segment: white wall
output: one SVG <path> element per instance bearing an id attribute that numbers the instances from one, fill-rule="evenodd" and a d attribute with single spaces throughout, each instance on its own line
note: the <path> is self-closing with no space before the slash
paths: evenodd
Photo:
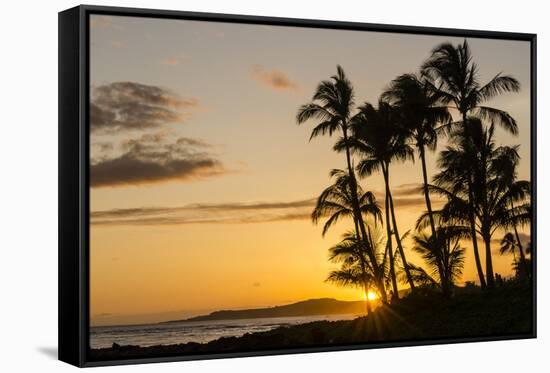
<path id="1" fill-rule="evenodd" d="M 12 1 L 2 2 L 0 42 L 0 172 L 0 369 L 5 372 L 30 372 L 69 371 L 70 367 L 55 360 L 57 337 L 57 31 L 57 12 L 79 3 L 71 1 Z M 550 156 L 548 116 L 549 110 L 543 105 L 549 101 L 548 72 L 544 67 L 550 65 L 550 24 L 544 1 L 430 1 L 395 0 L 391 1 L 314 1 L 285 0 L 269 1 L 248 0 L 120 1 L 99 1 L 95 4 L 319 19 L 527 32 L 539 33 L 538 83 L 539 193 L 539 301 L 538 340 L 449 345 L 347 352 L 297 355 L 149 365 L 114 368 L 120 371 L 159 371 L 214 372 L 237 370 L 243 372 L 267 372 L 296 371 L 337 372 L 342 370 L 373 371 L 385 369 L 385 364 L 392 364 L 392 371 L 419 371 L 470 372 L 488 370 L 495 372 L 540 371 L 549 365 L 548 299 L 542 295 L 548 292 L 549 273 L 546 246 L 549 242 L 544 218 L 550 206 L 548 194 L 542 193 L 550 187 L 545 167 Z"/>

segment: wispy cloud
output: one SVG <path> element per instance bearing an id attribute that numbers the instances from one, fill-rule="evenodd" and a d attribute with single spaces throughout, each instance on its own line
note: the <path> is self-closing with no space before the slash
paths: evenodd
<path id="1" fill-rule="evenodd" d="M 217 157 L 209 151 L 211 145 L 199 139 L 181 137 L 173 141 L 167 141 L 166 136 L 161 133 L 143 135 L 136 139 L 130 139 L 124 142 L 121 153 L 115 156 L 108 155 L 98 159 L 93 159 L 90 168 L 90 186 L 95 187 L 112 187 L 149 184 L 167 182 L 186 182 L 224 174 L 228 172 Z"/>
<path id="2" fill-rule="evenodd" d="M 397 186 L 393 187 L 392 192 L 394 195 L 398 195 L 401 197 L 410 196 L 414 196 L 423 195 L 422 186 L 422 184 L 418 183 L 404 183 L 406 184 L 401 184 Z"/>
<path id="3" fill-rule="evenodd" d="M 173 207 L 143 207 L 97 211 L 91 213 L 91 223 L 98 226 L 131 225 L 172 225 L 195 224 L 243 224 L 295 220 L 311 220 L 311 213 L 316 203 L 316 197 L 293 201 L 255 202 L 197 203 Z M 425 207 L 425 199 L 420 193 L 412 194 L 413 184 L 395 187 L 394 204 L 397 209 L 424 211 Z M 379 202 L 384 200 L 384 193 L 375 193 Z M 434 208 L 443 201 L 433 198 Z"/>
<path id="4" fill-rule="evenodd" d="M 426 208 L 425 200 L 422 189 L 422 184 L 418 183 L 407 183 L 394 186 L 391 189 L 394 205 L 396 209 L 417 209 L 423 212 Z M 434 208 L 441 206 L 444 201 L 444 199 L 437 195 L 431 192 L 430 198 Z M 385 196 L 385 192 L 377 189 L 374 193 L 379 203 L 383 205 Z"/>
<path id="5" fill-rule="evenodd" d="M 253 65 L 251 73 L 252 78 L 261 84 L 269 88 L 281 91 L 285 90 L 290 91 L 297 90 L 299 87 L 297 83 L 293 81 L 283 72 L 279 70 L 275 69 L 266 69 L 260 65 Z"/>
<path id="6" fill-rule="evenodd" d="M 167 57 L 160 60 L 160 64 L 170 66 L 174 66 L 178 65 L 182 63 L 186 60 L 188 59 L 188 55 L 185 53 L 174 53 L 176 54 Z"/>
<path id="7" fill-rule="evenodd" d="M 315 203 L 315 198 L 301 200 L 277 202 L 238 202 L 214 204 L 193 204 L 177 207 L 147 207 L 124 209 L 116 209 L 101 211 L 91 212 L 91 224 L 96 225 L 170 225 L 193 224 L 240 224 L 297 220 L 309 220 L 311 216 L 311 211 Z"/>
<path id="8" fill-rule="evenodd" d="M 92 131 L 114 132 L 116 131 L 155 128 L 166 124 L 182 122 L 189 117 L 190 111 L 198 107 L 200 102 L 195 98 L 185 99 L 167 89 L 161 87 L 132 82 L 114 82 L 109 84 L 101 85 L 93 88 L 90 106 L 90 123 Z"/>
<path id="9" fill-rule="evenodd" d="M 160 62 L 162 65 L 175 66 L 180 64 L 181 60 L 177 58 L 173 57 L 169 57 L 169 58 L 162 59 Z"/>

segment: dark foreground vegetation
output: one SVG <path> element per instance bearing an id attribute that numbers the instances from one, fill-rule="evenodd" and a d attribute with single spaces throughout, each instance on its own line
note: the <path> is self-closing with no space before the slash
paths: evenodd
<path id="1" fill-rule="evenodd" d="M 192 343 L 173 345 L 163 345 L 147 347 L 114 345 L 110 348 L 91 350 L 92 359 L 105 360 L 171 356 L 179 355 L 242 352 L 295 348 L 346 345 L 361 343 L 432 340 L 442 338 L 457 338 L 480 337 L 528 334 L 532 332 L 532 298 L 531 289 L 525 285 L 508 283 L 489 292 L 483 292 L 477 287 L 459 288 L 453 298 L 444 298 L 438 294 L 418 292 L 401 299 L 390 305 L 379 307 L 367 316 L 345 321 L 321 321 L 286 327 L 282 327 L 266 332 L 247 334 L 240 337 L 225 337 L 204 344 Z"/>

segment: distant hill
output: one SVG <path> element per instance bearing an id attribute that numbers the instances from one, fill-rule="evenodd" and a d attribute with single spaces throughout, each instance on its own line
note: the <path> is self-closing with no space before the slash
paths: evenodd
<path id="1" fill-rule="evenodd" d="M 494 289 L 490 294 L 476 287 L 457 291 L 454 297 L 450 298 L 441 297 L 438 293 L 403 298 L 386 307 L 378 307 L 371 315 L 352 320 L 307 322 L 302 324 L 281 327 L 268 331 L 249 333 L 239 337 L 225 337 L 205 343 L 190 342 L 182 344 L 162 345 L 143 347 L 132 345 L 122 346 L 115 343 L 110 348 L 92 349 L 91 356 L 95 359 L 104 361 L 108 360 L 166 356 L 175 356 L 252 351 L 264 351 L 325 346 L 343 346 L 352 344 L 379 343 L 388 343 L 394 346 L 396 341 L 403 341 L 406 345 L 412 341 L 438 340 L 464 338 L 464 340 L 490 340 L 497 336 L 505 336 L 532 337 L 534 332 L 533 319 L 533 289 L 527 284 L 505 284 Z M 324 300 L 313 300 L 300 303 L 319 302 Z"/>
<path id="2" fill-rule="evenodd" d="M 365 301 L 341 301 L 330 298 L 321 298 L 308 300 L 286 305 L 265 308 L 238 310 L 226 310 L 216 311 L 206 315 L 180 320 L 168 321 L 163 323 L 187 322 L 194 321 L 229 320 L 239 319 L 260 318 L 283 317 L 294 317 L 318 315 L 349 314 L 363 314 L 365 311 Z M 376 300 L 372 305 L 376 305 Z"/>

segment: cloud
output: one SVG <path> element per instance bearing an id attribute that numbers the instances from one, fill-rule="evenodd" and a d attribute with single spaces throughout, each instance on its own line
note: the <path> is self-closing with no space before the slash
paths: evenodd
<path id="1" fill-rule="evenodd" d="M 277 202 L 237 202 L 214 204 L 193 204 L 177 207 L 147 207 L 123 209 L 116 209 L 91 212 L 91 223 L 95 225 L 170 225 L 193 224 L 210 224 L 223 223 L 240 224 L 297 220 L 309 220 L 311 216 L 311 211 L 315 203 L 315 198 L 301 200 Z"/>
<path id="2" fill-rule="evenodd" d="M 518 235 L 521 242 L 525 245 L 531 241 L 531 236 L 532 235 L 520 232 L 519 231 Z"/>
<path id="3" fill-rule="evenodd" d="M 160 61 L 161 64 L 163 65 L 174 66 L 179 64 L 180 63 L 180 59 L 173 57 L 169 57 L 171 58 L 166 58 Z"/>
<path id="4" fill-rule="evenodd" d="M 395 186 L 392 186 L 391 191 L 395 208 L 398 209 L 419 209 L 423 211 L 426 210 L 426 203 L 422 188 L 422 184 L 416 183 L 408 183 Z M 441 207 L 446 200 L 440 196 L 439 196 L 434 193 L 430 193 L 430 199 L 432 204 L 432 208 L 436 209 Z M 378 202 L 382 207 L 384 204 L 385 192 L 377 189 L 374 193 Z"/>
<path id="5" fill-rule="evenodd" d="M 172 92 L 160 87 L 133 82 L 116 82 L 94 87 L 92 93 L 92 99 L 90 105 L 90 126 L 92 131 L 101 131 L 110 132 L 125 130 L 146 129 L 159 127 L 166 124 L 182 122 L 188 118 L 191 110 L 199 106 L 198 100 L 194 98 L 184 99 Z"/>
<path id="6" fill-rule="evenodd" d="M 402 184 L 395 187 L 393 187 L 392 191 L 393 195 L 397 195 L 401 197 L 410 196 L 414 196 L 423 195 L 422 184 L 416 183 L 405 183 L 407 184 Z"/>
<path id="7" fill-rule="evenodd" d="M 251 72 L 252 78 L 260 83 L 265 86 L 277 90 L 298 90 L 298 84 L 293 81 L 289 79 L 285 73 L 279 70 L 274 69 L 270 70 L 266 70 L 263 66 L 259 65 L 254 65 Z"/>
<path id="8" fill-rule="evenodd" d="M 409 208 L 413 207 L 426 208 L 425 204 L 425 200 L 424 197 L 412 198 L 404 198 L 394 197 L 393 200 L 395 208 Z"/>
<path id="9" fill-rule="evenodd" d="M 90 186 L 95 187 L 111 187 L 148 184 L 166 182 L 187 182 L 223 174 L 227 172 L 223 166 L 222 162 L 206 150 L 212 146 L 203 141 L 196 139 L 181 137 L 172 142 L 167 142 L 164 134 L 157 133 L 144 135 L 139 138 L 125 141 L 122 147 L 122 152 L 116 156 L 104 156 L 99 159 L 93 159 L 90 168 Z"/>
<path id="10" fill-rule="evenodd" d="M 100 152 L 108 152 L 113 150 L 114 149 L 114 145 L 112 142 L 104 141 L 97 141 L 90 144 L 95 148 L 97 148 L 97 151 Z"/>
<path id="11" fill-rule="evenodd" d="M 99 226 L 133 225 L 133 226 L 156 225 L 212 224 L 242 224 L 298 220 L 310 220 L 312 211 L 316 203 L 316 198 L 310 198 L 301 200 L 266 202 L 239 202 L 213 203 L 197 203 L 172 207 L 142 207 L 97 211 L 91 212 L 91 220 L 92 224 Z M 423 196 L 413 197 L 402 197 L 398 196 L 393 198 L 396 209 L 405 210 L 425 210 L 425 201 Z M 377 194 L 378 203 L 383 202 L 384 194 Z M 433 199 L 434 208 L 437 208 L 442 201 Z"/>
<path id="12" fill-rule="evenodd" d="M 268 216 L 257 215 L 259 216 L 236 218 L 198 218 L 176 217 L 152 217 L 136 219 L 102 220 L 92 221 L 92 225 L 99 225 L 118 226 L 122 225 L 141 226 L 175 225 L 194 224 L 241 224 L 258 223 L 273 222 L 295 220 L 310 220 L 311 214 L 309 213 L 291 213 L 287 214 L 284 214 Z"/>
<path id="13" fill-rule="evenodd" d="M 199 203 L 176 207 L 168 207 L 164 208 L 154 207 L 132 208 L 126 209 L 116 209 L 92 212 L 91 218 L 100 217 L 104 218 L 109 217 L 131 217 L 149 215 L 165 214 L 184 211 L 203 211 L 208 210 L 217 212 L 224 211 L 260 210 L 285 209 L 307 207 L 311 207 L 315 206 L 316 198 L 307 199 L 287 202 L 236 202 L 213 204 Z"/>
<path id="14" fill-rule="evenodd" d="M 188 55 L 184 53 L 178 53 L 167 57 L 160 60 L 160 65 L 174 66 L 178 65 L 182 63 L 188 59 Z"/>
<path id="15" fill-rule="evenodd" d="M 423 211 L 426 210 L 426 204 L 424 196 L 421 193 L 419 197 L 402 197 L 395 193 L 392 194 L 393 200 L 394 205 L 396 209 L 419 209 Z M 430 198 L 433 209 L 440 208 L 446 200 L 432 194 L 431 193 Z M 380 206 L 383 207 L 385 195 L 381 192 L 375 192 L 375 196 Z"/>

